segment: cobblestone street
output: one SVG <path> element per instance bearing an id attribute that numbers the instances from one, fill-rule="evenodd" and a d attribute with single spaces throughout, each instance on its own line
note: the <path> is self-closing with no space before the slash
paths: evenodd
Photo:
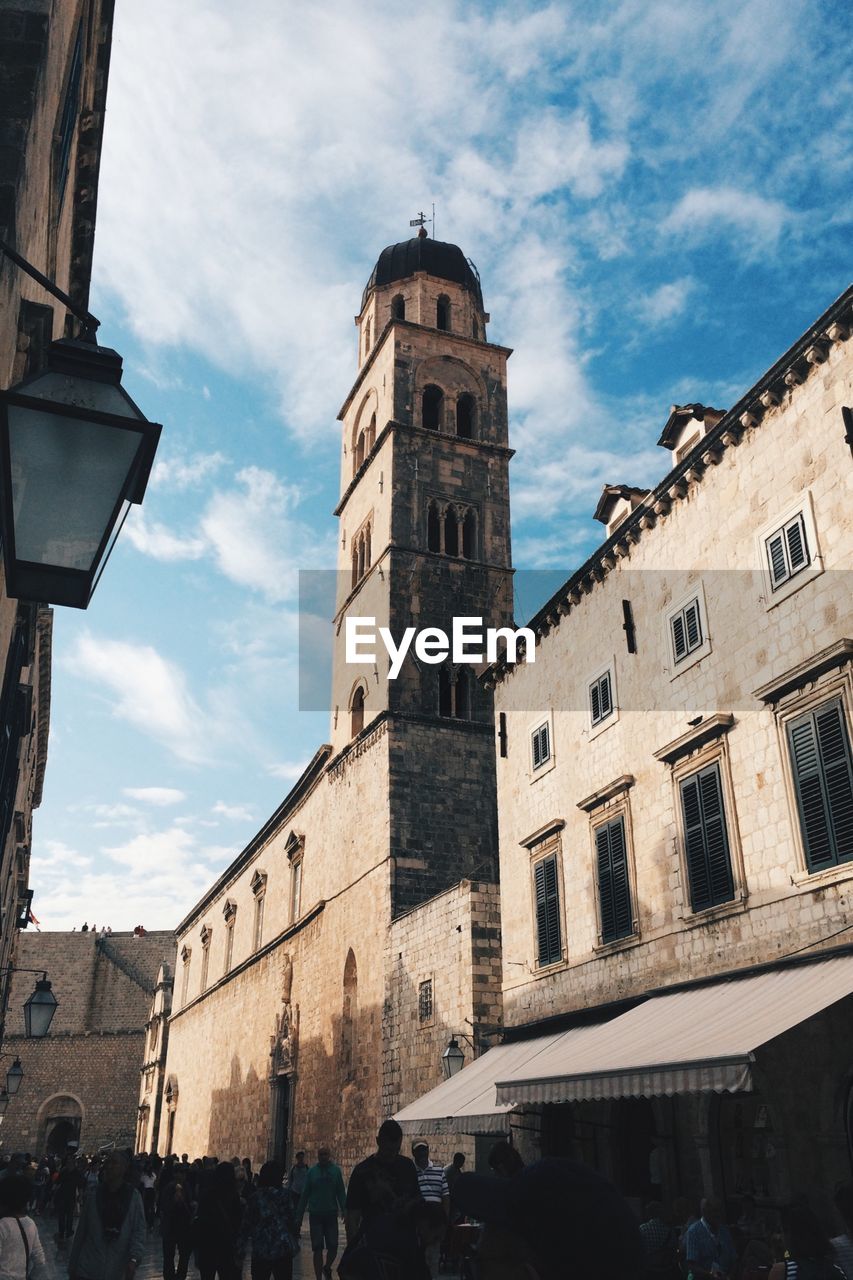
<path id="1" fill-rule="evenodd" d="M 55 1241 L 56 1219 L 51 1216 L 34 1215 L 33 1219 L 38 1227 L 47 1260 L 56 1280 L 63 1280 L 67 1273 L 67 1250 L 60 1251 Z M 155 1227 L 149 1234 L 145 1254 L 136 1273 L 136 1280 L 160 1280 L 163 1274 L 161 1240 L 159 1230 Z M 294 1261 L 293 1280 L 314 1280 L 310 1243 L 306 1226 L 302 1235 L 302 1249 Z M 187 1280 L 199 1280 L 199 1271 L 191 1260 Z M 244 1280 L 249 1280 L 250 1274 L 249 1259 L 247 1255 L 243 1271 Z M 341 1237 L 343 1242 L 343 1229 L 341 1224 Z"/>

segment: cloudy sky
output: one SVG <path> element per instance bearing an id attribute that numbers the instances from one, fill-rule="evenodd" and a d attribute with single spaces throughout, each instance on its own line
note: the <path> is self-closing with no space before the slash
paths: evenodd
<path id="1" fill-rule="evenodd" d="M 281 800 L 327 732 L 327 717 L 297 711 L 297 569 L 335 565 L 339 408 L 355 375 L 355 314 L 364 284 L 382 247 L 409 236 L 409 219 L 436 203 L 436 237 L 459 243 L 481 271 L 492 340 L 509 346 L 515 565 L 567 575 L 601 538 L 591 515 L 603 482 L 652 483 L 666 471 L 667 455 L 654 444 L 673 402 L 731 405 L 846 286 L 851 216 L 850 20 L 844 6 L 816 0 L 626 0 L 622 3 L 511 3 L 290 0 L 118 0 L 100 188 L 93 305 L 104 341 L 125 355 L 126 384 L 148 416 L 165 424 L 151 487 L 124 532 L 88 612 L 56 610 L 51 744 L 43 806 L 36 816 L 31 880 L 41 927 L 173 927 Z M 517 616 L 529 616 L 541 601 L 534 575 L 520 575 Z"/>

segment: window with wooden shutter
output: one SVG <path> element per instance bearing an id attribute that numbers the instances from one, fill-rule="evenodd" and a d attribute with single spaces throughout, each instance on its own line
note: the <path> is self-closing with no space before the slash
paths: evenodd
<path id="1" fill-rule="evenodd" d="M 803 514 L 799 512 L 795 517 L 786 523 L 765 540 L 766 553 L 773 591 L 810 564 L 811 558 Z"/>
<path id="2" fill-rule="evenodd" d="M 537 965 L 543 966 L 555 963 L 562 958 L 557 860 L 555 855 L 541 860 L 534 865 L 534 892 L 536 915 L 537 943 Z"/>
<path id="3" fill-rule="evenodd" d="M 670 618 L 670 624 L 673 652 L 676 664 L 703 644 L 703 627 L 698 597 L 692 600 Z"/>
<path id="4" fill-rule="evenodd" d="M 841 701 L 833 701 L 791 721 L 787 728 L 797 799 L 799 816 L 808 869 L 815 871 L 853 859 L 853 767 L 849 737 Z"/>
<path id="5" fill-rule="evenodd" d="M 734 885 L 719 766 L 715 763 L 682 780 L 680 787 L 684 829 L 685 849 L 692 911 L 697 912 L 734 899 Z"/>
<path id="6" fill-rule="evenodd" d="M 632 935 L 634 930 L 627 855 L 625 823 L 624 816 L 620 817 L 595 829 L 596 857 L 602 943 L 609 943 Z"/>
<path id="7" fill-rule="evenodd" d="M 607 671 L 589 686 L 589 696 L 591 724 L 595 726 L 610 716 L 614 709 L 612 693 L 611 673 Z"/>
<path id="8" fill-rule="evenodd" d="M 531 736 L 532 764 L 535 771 L 550 760 L 550 741 L 549 726 L 547 722 L 534 731 Z"/>

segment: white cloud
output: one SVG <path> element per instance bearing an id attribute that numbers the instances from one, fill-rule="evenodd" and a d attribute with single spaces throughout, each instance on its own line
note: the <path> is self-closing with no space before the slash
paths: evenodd
<path id="1" fill-rule="evenodd" d="M 161 523 L 150 522 L 140 506 L 136 506 L 131 511 L 125 523 L 123 533 L 138 551 L 157 560 L 168 562 L 199 559 L 205 552 L 206 545 L 204 539 L 194 536 L 182 536 L 174 533 Z"/>
<path id="2" fill-rule="evenodd" d="M 220 815 L 230 821 L 249 822 L 254 821 L 254 815 L 252 811 L 248 806 L 242 805 L 228 805 L 221 801 L 219 801 L 213 806 L 212 813 Z"/>
<path id="3" fill-rule="evenodd" d="M 289 783 L 295 783 L 303 774 L 307 765 L 308 761 L 303 761 L 298 763 L 284 762 L 268 765 L 266 770 L 269 775 L 283 780 Z"/>
<path id="4" fill-rule="evenodd" d="M 123 789 L 125 795 L 156 807 L 169 806 L 180 803 L 186 799 L 185 792 L 174 788 L 153 786 L 151 787 L 127 787 Z"/>
<path id="5" fill-rule="evenodd" d="M 634 307 L 640 323 L 647 328 L 657 329 L 663 327 L 684 313 L 689 300 L 695 292 L 696 282 L 690 277 L 684 277 L 662 284 L 649 293 L 635 299 Z"/>
<path id="6" fill-rule="evenodd" d="M 184 673 L 149 645 L 99 638 L 86 631 L 59 661 L 71 672 L 98 685 L 112 701 L 113 714 L 162 744 L 182 760 L 199 763 L 209 760 L 214 729 L 189 691 Z"/>
<path id="7" fill-rule="evenodd" d="M 782 232 L 791 219 L 791 213 L 782 202 L 728 186 L 717 187 L 694 187 L 686 192 L 665 220 L 664 229 L 677 234 L 683 234 L 696 240 L 727 239 L 749 259 L 775 250 Z"/>
<path id="8" fill-rule="evenodd" d="M 155 461 L 151 475 L 151 489 L 167 489 L 183 491 L 196 487 L 216 473 L 227 461 L 225 455 L 218 451 L 211 453 L 199 453 L 187 456 L 175 455 Z M 205 399 L 210 400 L 210 393 L 207 387 L 202 387 L 202 394 Z"/>

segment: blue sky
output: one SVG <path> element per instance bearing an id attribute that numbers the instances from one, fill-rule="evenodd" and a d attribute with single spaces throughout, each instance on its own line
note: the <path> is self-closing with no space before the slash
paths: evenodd
<path id="1" fill-rule="evenodd" d="M 147 415 L 165 426 L 146 501 L 129 522 L 87 613 L 56 609 L 51 743 L 43 804 L 36 816 L 31 877 L 41 926 L 173 927 L 280 801 L 327 732 L 326 716 L 297 711 L 297 570 L 335 566 L 339 410 L 356 371 L 354 315 L 374 261 L 385 245 L 409 236 L 409 219 L 436 202 L 436 237 L 459 243 L 480 269 L 493 340 L 515 348 L 509 367 L 515 566 L 567 575 L 601 539 L 591 515 L 604 482 L 652 483 L 666 471 L 668 455 L 654 444 L 672 403 L 732 404 L 847 285 L 851 220 L 850 20 L 844 6 L 767 0 L 527 4 L 327 2 L 121 0 L 117 9 L 99 200 L 92 308 L 102 321 L 101 339 L 125 355 L 125 383 Z M 530 614 L 542 600 L 522 574 L 518 616 Z"/>

